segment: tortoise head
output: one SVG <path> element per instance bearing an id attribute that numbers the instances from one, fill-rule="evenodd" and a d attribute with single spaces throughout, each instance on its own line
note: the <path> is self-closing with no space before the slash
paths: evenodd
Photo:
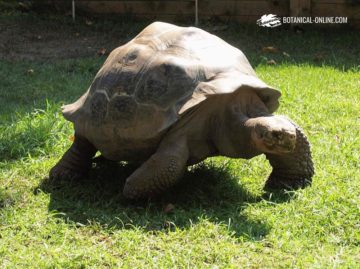
<path id="1" fill-rule="evenodd" d="M 293 124 L 281 116 L 263 116 L 249 119 L 245 124 L 251 128 L 251 139 L 254 146 L 261 152 L 265 153 L 278 154 L 282 154 L 289 153 L 293 151 L 296 145 L 296 129 Z"/>

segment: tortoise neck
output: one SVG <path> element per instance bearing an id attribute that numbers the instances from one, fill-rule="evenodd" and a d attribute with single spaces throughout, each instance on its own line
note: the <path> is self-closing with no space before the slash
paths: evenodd
<path id="1" fill-rule="evenodd" d="M 242 113 L 234 113 L 228 111 L 227 113 L 228 115 L 224 117 L 222 113 L 218 114 L 216 118 L 211 125 L 211 132 L 213 135 L 213 141 L 220 155 L 232 158 L 240 158 L 249 159 L 262 153 L 256 149 L 252 142 L 251 136 L 253 128 L 253 124 L 247 124 L 250 118 Z"/>

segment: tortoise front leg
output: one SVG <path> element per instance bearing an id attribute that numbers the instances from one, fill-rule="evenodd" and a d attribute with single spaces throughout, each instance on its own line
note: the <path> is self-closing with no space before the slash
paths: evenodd
<path id="1" fill-rule="evenodd" d="M 293 123 L 296 129 L 296 142 L 294 151 L 290 153 L 284 154 L 265 154 L 270 163 L 273 168 L 272 172 L 269 177 L 265 185 L 265 189 L 277 189 L 281 188 L 286 189 L 295 189 L 302 188 L 306 186 L 311 184 L 312 178 L 314 171 L 310 148 L 310 145 L 306 137 L 300 128 Z"/>
<path id="2" fill-rule="evenodd" d="M 174 185 L 183 174 L 185 170 L 189 154 L 185 139 L 181 141 L 168 142 L 169 140 L 162 142 L 157 152 L 153 155 L 134 172 L 131 176 L 127 178 L 123 193 L 125 197 L 132 199 L 150 197 L 160 193 Z"/>
<path id="3" fill-rule="evenodd" d="M 75 138 L 73 143 L 71 147 L 67 150 L 58 163 L 50 170 L 49 177 L 51 180 L 72 179 L 77 179 L 86 176 L 88 172 L 92 165 L 92 159 L 98 150 L 86 139 L 82 137 L 75 134 Z"/>

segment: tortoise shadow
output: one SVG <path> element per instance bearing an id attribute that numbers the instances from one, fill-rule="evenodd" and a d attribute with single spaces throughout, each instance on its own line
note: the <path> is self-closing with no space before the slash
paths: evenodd
<path id="1" fill-rule="evenodd" d="M 218 224 L 219 223 L 225 225 L 232 236 L 254 241 L 262 239 L 269 232 L 270 228 L 264 221 L 250 219 L 242 212 L 248 205 L 265 199 L 261 196 L 255 196 L 245 189 L 230 172 L 226 165 L 220 167 L 207 163 L 192 167 L 184 176 L 182 181 L 163 195 L 154 200 L 142 201 L 130 201 L 124 198 L 121 193 L 126 179 L 134 170 L 137 166 L 113 162 L 97 163 L 93 168 L 87 180 L 74 182 L 51 182 L 45 179 L 40 183 L 36 190 L 51 194 L 48 210 L 52 212 L 62 212 L 56 216 L 62 218 L 67 222 L 71 222 L 81 226 L 90 225 L 97 223 L 103 227 L 115 229 L 140 229 L 153 232 L 166 232 L 176 229 L 188 229 L 203 220 Z M 280 198 L 275 202 L 283 202 L 292 198 L 288 195 L 280 196 L 275 196 Z M 274 202 L 274 196 L 269 198 Z"/>

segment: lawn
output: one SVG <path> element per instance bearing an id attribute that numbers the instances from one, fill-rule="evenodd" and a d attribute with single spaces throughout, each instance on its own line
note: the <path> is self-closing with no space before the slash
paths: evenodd
<path id="1" fill-rule="evenodd" d="M 49 170 L 71 144 L 72 126 L 60 114 L 60 105 L 76 100 L 87 88 L 106 57 L 96 55 L 92 52 L 78 57 L 41 57 L 35 55 L 34 59 L 2 56 L 0 62 L 0 268 L 360 268 L 360 65 L 360 37 L 357 30 L 333 30 L 309 28 L 302 33 L 296 33 L 290 29 L 261 29 L 255 26 L 241 26 L 233 23 L 227 27 L 217 28 L 205 23 L 204 28 L 220 36 L 243 50 L 261 79 L 282 90 L 281 106 L 277 113 L 287 115 L 302 126 L 311 142 L 316 174 L 312 186 L 302 190 L 267 193 L 262 188 L 271 168 L 263 155 L 250 160 L 240 160 L 221 157 L 212 158 L 199 165 L 189 168 L 181 183 L 158 200 L 133 203 L 124 199 L 121 194 L 124 179 L 135 169 L 124 164 L 99 164 L 91 171 L 89 180 L 78 182 L 62 182 L 50 184 L 46 179 Z M 37 30 L 56 29 L 64 35 L 106 36 L 107 32 L 126 34 L 121 40 L 129 40 L 147 23 L 93 19 L 91 25 L 81 17 L 75 26 L 67 18 L 39 17 L 15 13 L 11 15 L 1 14 L 0 25 L 27 25 Z M 278 53 L 263 52 L 262 48 L 268 46 L 277 47 Z M 274 60 L 277 64 L 269 65 L 268 60 Z"/>

